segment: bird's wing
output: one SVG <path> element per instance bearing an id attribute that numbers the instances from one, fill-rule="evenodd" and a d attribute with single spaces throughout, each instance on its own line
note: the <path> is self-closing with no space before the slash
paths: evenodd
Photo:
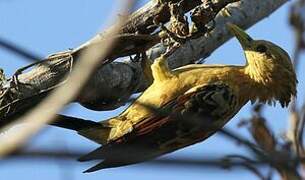
<path id="1" fill-rule="evenodd" d="M 196 87 L 184 94 L 169 102 L 160 109 L 156 109 L 155 115 L 147 118 L 134 126 L 131 132 L 118 139 L 103 146 L 80 158 L 80 161 L 86 161 L 96 159 L 102 159 L 102 162 L 86 171 L 90 172 L 105 168 L 116 167 L 145 161 L 201 141 L 208 137 L 220 128 L 239 110 L 237 107 L 237 99 L 233 92 L 228 86 L 221 84 L 215 84 Z"/>

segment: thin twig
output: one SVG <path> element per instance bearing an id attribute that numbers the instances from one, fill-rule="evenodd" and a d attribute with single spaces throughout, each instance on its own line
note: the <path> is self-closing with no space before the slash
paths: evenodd
<path id="1" fill-rule="evenodd" d="M 184 157 L 186 158 L 177 157 L 161 158 L 146 162 L 149 164 L 163 165 L 186 166 L 209 166 L 213 167 L 214 166 L 224 168 L 232 167 L 237 166 L 244 166 L 245 161 L 242 159 L 232 159 L 228 160 L 223 158 L 224 157 L 219 157 L 211 155 L 206 155 L 206 158 L 190 158 Z M 56 158 L 66 160 L 72 159 L 76 159 L 82 156 L 88 152 L 86 150 L 80 151 L 64 151 L 56 150 L 58 151 L 42 150 L 33 150 L 29 151 L 20 151 L 9 154 L 4 160 L 10 160 L 18 158 L 30 158 L 51 159 Z M 247 157 L 247 163 L 248 163 L 256 167 L 264 166 L 268 166 L 271 162 L 269 160 L 263 159 L 258 160 Z M 285 159 L 277 158 L 279 159 L 274 159 L 274 163 L 283 164 L 289 163 L 304 162 L 305 159 Z"/>
<path id="2" fill-rule="evenodd" d="M 28 60 L 32 61 L 36 61 L 40 59 L 42 59 L 42 57 L 34 53 L 23 48 L 12 42 L 7 41 L 2 38 L 0 38 L 0 45 L 1 47 L 10 51 L 15 54 L 20 56 Z"/>

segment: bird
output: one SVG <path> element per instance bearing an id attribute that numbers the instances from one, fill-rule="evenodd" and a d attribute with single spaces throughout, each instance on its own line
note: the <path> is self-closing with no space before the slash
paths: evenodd
<path id="1" fill-rule="evenodd" d="M 153 82 L 127 109 L 117 116 L 100 122 L 81 120 L 55 125 L 74 130 L 79 134 L 101 145 L 100 147 L 78 159 L 82 161 L 99 160 L 102 161 L 84 172 L 93 172 L 101 169 L 118 167 L 147 161 L 177 150 L 203 141 L 221 129 L 249 101 L 274 105 L 277 101 L 283 107 L 287 107 L 292 97 L 296 96 L 296 87 L 298 83 L 292 62 L 287 52 L 274 43 L 264 40 L 253 40 L 246 32 L 236 25 L 229 23 L 226 28 L 239 40 L 245 55 L 246 61 L 245 65 L 222 65 L 192 64 L 171 70 L 168 66 L 167 57 L 162 55 L 155 60 L 151 67 Z"/>

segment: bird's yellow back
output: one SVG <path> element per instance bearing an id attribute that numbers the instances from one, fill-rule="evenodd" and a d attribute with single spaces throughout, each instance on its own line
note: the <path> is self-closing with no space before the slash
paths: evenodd
<path id="1" fill-rule="evenodd" d="M 251 89 L 249 81 L 250 83 L 249 78 L 243 74 L 243 67 L 239 66 L 232 66 L 218 65 L 214 66 L 202 65 L 191 65 L 183 68 L 177 69 L 172 72 L 174 76 L 168 79 L 161 81 L 155 81 L 127 110 L 120 115 L 133 122 L 136 123 L 140 121 L 144 118 L 151 115 L 154 112 L 148 108 L 145 108 L 145 105 L 151 106 L 157 108 L 159 108 L 166 104 L 167 102 L 176 98 L 180 95 L 191 92 L 196 90 L 196 88 L 210 84 L 225 84 L 233 89 L 235 94 L 240 94 L 240 102 L 241 104 L 249 99 L 249 97 L 244 95 L 243 90 Z"/>

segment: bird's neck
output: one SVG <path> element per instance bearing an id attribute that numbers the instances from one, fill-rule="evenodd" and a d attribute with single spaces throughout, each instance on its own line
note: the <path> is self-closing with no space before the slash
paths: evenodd
<path id="1" fill-rule="evenodd" d="M 274 84 L 270 73 L 264 72 L 263 73 L 264 69 L 259 69 L 259 68 L 247 65 L 242 70 L 243 75 L 244 74 L 245 78 L 244 78 L 246 82 L 243 82 L 243 89 L 245 90 L 244 94 L 245 93 L 249 96 L 249 100 L 253 103 L 253 102 L 257 101 L 265 103 L 270 103 L 273 101 L 273 97 L 276 92 L 279 89 L 277 87 L 273 87 Z"/>

